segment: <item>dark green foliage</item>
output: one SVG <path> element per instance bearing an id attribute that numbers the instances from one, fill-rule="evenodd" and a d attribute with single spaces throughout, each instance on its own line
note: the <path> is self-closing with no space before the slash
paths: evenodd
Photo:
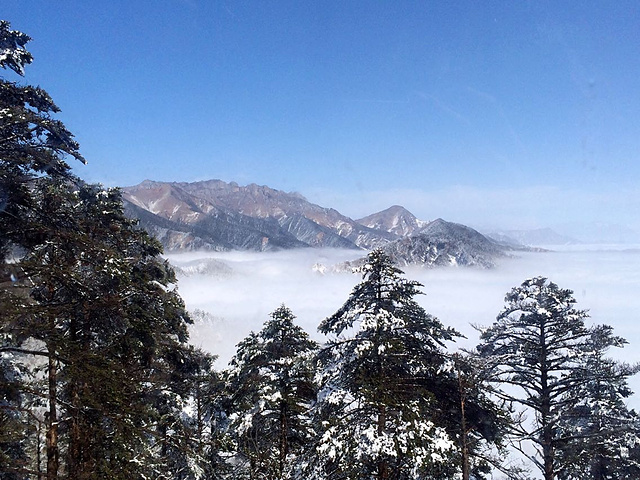
<path id="1" fill-rule="evenodd" d="M 31 433 L 29 425 L 33 422 L 21 386 L 26 381 L 24 368 L 16 365 L 15 358 L 20 355 L 17 351 L 25 340 L 25 334 L 8 325 L 10 321 L 24 317 L 23 307 L 28 303 L 28 293 L 22 270 L 18 265 L 7 263 L 7 259 L 17 250 L 35 246 L 40 239 L 30 234 L 34 226 L 33 213 L 37 202 L 32 196 L 32 185 L 36 178 L 49 179 L 67 175 L 69 167 L 64 160 L 65 154 L 83 160 L 71 135 L 60 122 L 50 116 L 59 110 L 47 94 L 40 88 L 20 85 L 6 79 L 4 75 L 0 77 L 0 312 L 0 379 L 1 395 L 0 430 L 3 434 L 0 440 L 0 471 L 21 478 L 28 473 L 29 465 L 25 460 L 27 454 L 39 449 L 36 441 L 34 445 L 20 431 L 21 426 Z M 22 75 L 26 64 L 31 63 L 32 57 L 25 47 L 30 38 L 21 32 L 11 30 L 8 22 L 0 20 L 0 67 Z M 38 457 L 37 450 L 32 457 Z"/>
<path id="2" fill-rule="evenodd" d="M 0 461 L 3 476 L 40 472 L 51 480 L 63 474 L 70 479 L 109 478 L 136 478 L 153 471 L 155 478 L 172 477 L 189 454 L 190 427 L 182 420 L 182 408 L 192 392 L 190 386 L 201 366 L 201 353 L 186 345 L 188 316 L 173 286 L 176 277 L 168 264 L 158 258 L 162 247 L 124 215 L 120 192 L 86 184 L 71 175 L 65 157 L 70 156 L 84 162 L 77 145 L 63 124 L 50 116 L 59 110 L 43 89 L 19 85 L 4 79 L 0 82 L 0 251 L 2 263 L 0 297 L 3 314 L 0 325 L 0 383 L 2 387 Z M 1 66 L 20 74 L 32 58 L 24 48 L 28 38 L 2 22 L 0 28 Z"/>
<path id="3" fill-rule="evenodd" d="M 73 478 L 124 478 L 137 472 L 142 467 L 134 460 L 144 458 L 148 468 L 155 463 L 166 464 L 166 459 L 156 462 L 151 446 L 166 443 L 164 436 L 165 422 L 179 410 L 180 399 L 190 394 L 184 383 L 197 369 L 197 354 L 186 347 L 188 318 L 181 299 L 170 286 L 176 279 L 166 263 L 156 258 L 161 247 L 123 215 L 120 195 L 117 190 L 106 191 L 94 186 L 80 185 L 77 190 L 67 183 L 48 181 L 34 185 L 33 198 L 37 199 L 34 215 L 38 220 L 34 233 L 41 239 L 38 246 L 29 250 L 19 264 L 31 283 L 29 302 L 8 326 L 21 337 L 39 341 L 43 345 L 42 354 L 49 358 L 48 405 L 56 408 L 57 422 L 49 421 L 60 441 L 55 446 L 55 454 Z"/>

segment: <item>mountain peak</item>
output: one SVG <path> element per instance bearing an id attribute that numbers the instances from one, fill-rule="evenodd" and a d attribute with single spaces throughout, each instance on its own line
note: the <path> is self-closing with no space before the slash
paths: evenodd
<path id="1" fill-rule="evenodd" d="M 426 225 L 426 222 L 419 220 L 410 212 L 402 206 L 398 205 L 394 205 L 384 210 L 357 220 L 357 222 L 366 227 L 378 230 L 382 230 L 402 237 L 414 234 Z"/>

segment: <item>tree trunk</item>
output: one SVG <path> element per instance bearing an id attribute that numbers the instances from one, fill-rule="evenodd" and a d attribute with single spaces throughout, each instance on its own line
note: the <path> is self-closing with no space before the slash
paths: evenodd
<path id="1" fill-rule="evenodd" d="M 279 478 L 282 478 L 285 466 L 286 457 L 288 453 L 288 438 L 287 440 L 288 427 L 286 403 L 283 400 L 280 405 L 280 431 L 279 454 Z"/>
<path id="2" fill-rule="evenodd" d="M 39 480 L 43 480 L 44 476 L 44 472 L 42 470 L 42 423 L 38 418 L 37 423 L 36 451 L 37 479 Z"/>
<path id="3" fill-rule="evenodd" d="M 385 431 L 386 421 L 386 409 L 384 404 L 380 404 L 378 407 L 378 435 L 380 436 L 384 435 Z M 378 464 L 378 477 L 380 480 L 389 479 L 388 462 L 384 459 L 379 459 Z"/>
<path id="4" fill-rule="evenodd" d="M 467 386 L 463 377 L 463 373 L 458 362 L 459 362 L 459 358 L 454 355 L 456 370 L 456 374 L 458 381 L 458 390 L 460 401 L 460 420 L 461 418 L 460 428 L 461 466 L 462 480 L 469 480 L 470 476 L 470 460 L 468 434 L 466 416 L 466 402 Z"/>
<path id="5" fill-rule="evenodd" d="M 80 470 L 82 451 L 81 428 L 79 414 L 80 408 L 78 396 L 78 388 L 74 385 L 71 389 L 71 401 L 73 408 L 71 412 L 69 434 L 69 444 L 67 458 L 67 472 L 68 480 L 77 480 L 80 476 Z"/>
<path id="6" fill-rule="evenodd" d="M 47 467 L 47 480 L 57 480 L 58 476 L 59 462 L 58 435 L 57 400 L 57 368 L 56 361 L 54 357 L 55 353 L 55 349 L 50 348 L 48 362 L 48 400 L 49 406 L 46 439 Z"/>
<path id="7" fill-rule="evenodd" d="M 462 480 L 469 480 L 470 476 L 470 468 L 468 440 L 468 435 L 466 423 L 465 402 L 465 398 L 461 394 L 461 400 L 460 404 L 461 408 L 461 442 L 462 452 L 461 451 L 462 458 Z M 461 389 L 462 391 L 462 384 Z"/>
<path id="8" fill-rule="evenodd" d="M 540 330 L 540 375 L 541 396 L 540 400 L 541 404 L 540 409 L 540 422 L 542 430 L 542 436 L 543 474 L 545 480 L 554 480 L 554 459 L 553 436 L 551 421 L 551 392 L 548 384 L 549 380 L 549 376 L 546 326 L 543 321 Z"/>
<path id="9" fill-rule="evenodd" d="M 554 453 L 552 443 L 552 435 L 551 428 L 548 426 L 543 429 L 543 446 L 544 474 L 544 480 L 554 480 Z"/>

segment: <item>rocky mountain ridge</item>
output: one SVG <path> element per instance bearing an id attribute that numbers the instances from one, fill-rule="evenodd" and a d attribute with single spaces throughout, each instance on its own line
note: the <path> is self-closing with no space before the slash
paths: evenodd
<path id="1" fill-rule="evenodd" d="M 142 226 L 152 232 L 165 246 L 168 251 L 196 249 L 233 249 L 266 250 L 309 246 L 338 248 L 369 249 L 382 245 L 397 238 L 394 234 L 366 227 L 330 208 L 326 208 L 310 203 L 301 194 L 284 192 L 253 184 L 243 187 L 235 183 L 228 183 L 217 180 L 189 183 L 179 182 L 157 182 L 146 180 L 141 184 L 123 189 L 123 195 L 133 216 L 139 217 L 136 207 L 151 213 L 141 218 Z"/>
<path id="2" fill-rule="evenodd" d="M 511 248 L 487 238 L 471 228 L 439 219 L 429 222 L 421 221 L 404 208 L 398 205 L 355 221 L 333 209 L 314 204 L 298 193 L 288 193 L 253 184 L 245 186 L 214 180 L 190 183 L 180 182 L 158 182 L 146 180 L 141 184 L 123 189 L 127 214 L 140 220 L 140 225 L 161 241 L 168 252 L 191 250 L 245 250 L 264 251 L 294 248 L 325 247 L 365 250 L 384 248 L 398 264 L 455 265 L 493 267 L 497 257 L 506 255 Z"/>

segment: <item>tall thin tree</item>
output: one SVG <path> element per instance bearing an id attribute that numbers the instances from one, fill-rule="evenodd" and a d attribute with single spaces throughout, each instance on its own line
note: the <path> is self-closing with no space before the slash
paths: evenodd
<path id="1" fill-rule="evenodd" d="M 571 401 L 568 393 L 578 388 L 580 382 L 573 373 L 581 369 L 580 357 L 590 339 L 590 334 L 585 324 L 587 313 L 574 307 L 576 302 L 571 290 L 561 288 L 543 276 L 526 280 L 519 286 L 512 289 L 505 297 L 506 304 L 493 325 L 482 330 L 481 341 L 478 347 L 479 354 L 495 365 L 495 380 L 509 388 L 500 390 L 505 400 L 523 406 L 535 415 L 531 421 L 520 422 L 518 429 L 513 432 L 519 449 L 523 441 L 533 445 L 535 453 L 531 455 L 526 448 L 520 448 L 540 470 L 546 480 L 553 480 L 558 474 L 558 450 L 564 439 L 558 438 L 558 424 Z"/>

